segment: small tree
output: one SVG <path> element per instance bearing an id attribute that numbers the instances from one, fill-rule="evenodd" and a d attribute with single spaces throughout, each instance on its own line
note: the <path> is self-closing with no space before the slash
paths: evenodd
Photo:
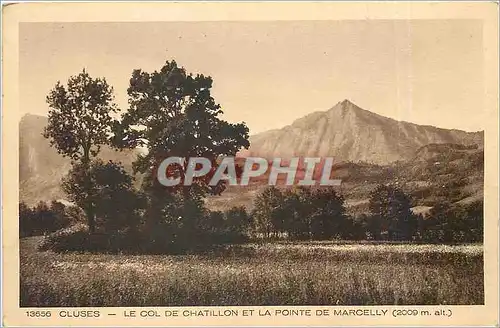
<path id="1" fill-rule="evenodd" d="M 472 203 L 468 205 L 466 209 L 467 213 L 467 222 L 466 224 L 467 228 L 466 233 L 468 241 L 473 242 L 483 242 L 484 226 L 484 205 L 483 200 L 479 200 Z"/>
<path id="2" fill-rule="evenodd" d="M 54 220 L 54 216 L 46 202 L 41 201 L 40 200 L 34 208 L 34 214 L 35 230 L 36 234 L 43 234 L 48 232 L 52 230 L 50 228 L 51 224 Z"/>
<path id="3" fill-rule="evenodd" d="M 368 233 L 373 239 L 372 232 L 368 231 L 368 225 L 370 221 L 370 216 L 368 216 L 368 215 L 364 213 L 352 218 L 350 227 L 351 231 L 351 238 L 355 240 L 363 240 L 368 238 Z"/>
<path id="4" fill-rule="evenodd" d="M 228 210 L 224 213 L 226 225 L 230 233 L 234 233 L 236 234 L 243 235 L 247 233 L 251 222 L 248 214 L 244 206 L 240 206 L 238 207 L 233 207 Z"/>
<path id="5" fill-rule="evenodd" d="M 21 237 L 23 237 L 28 236 L 32 234 L 33 226 L 33 218 L 34 214 L 32 209 L 24 202 L 20 202 L 19 205 L 19 232 Z"/>
<path id="6" fill-rule="evenodd" d="M 430 210 L 428 218 L 426 219 L 423 234 L 424 239 L 431 242 L 443 242 L 447 243 L 460 242 L 475 242 L 482 241 L 483 229 L 483 216 L 482 201 L 478 201 L 467 205 L 453 204 L 446 202 L 439 203 Z"/>
<path id="7" fill-rule="evenodd" d="M 271 233 L 276 233 L 283 230 L 285 221 L 283 207 L 283 196 L 280 190 L 274 186 L 269 186 L 260 194 L 256 198 L 254 202 L 253 218 L 256 231 L 262 233 L 266 238 L 270 237 Z"/>
<path id="8" fill-rule="evenodd" d="M 406 240 L 410 240 L 416 232 L 417 226 L 417 222 L 416 218 L 411 211 L 411 201 L 409 196 L 400 189 L 393 186 L 379 185 L 370 195 L 369 207 L 372 215 L 373 222 L 380 225 L 380 231 L 387 231 L 389 240 L 401 239 Z"/>
<path id="9" fill-rule="evenodd" d="M 346 224 L 346 212 L 344 204 L 344 200 L 342 196 L 337 194 L 333 188 L 319 188 L 313 192 L 313 206 L 315 210 L 312 215 L 311 220 L 311 230 L 314 239 L 329 239 L 335 237 L 344 237 L 348 235 Z"/>
<path id="10" fill-rule="evenodd" d="M 93 78 L 84 70 L 79 75 L 69 77 L 66 87 L 58 81 L 47 97 L 47 102 L 50 108 L 48 115 L 48 124 L 44 131 L 44 135 L 62 156 L 68 157 L 75 163 L 81 164 L 86 177 L 89 173 L 91 159 L 99 153 L 101 145 L 108 144 L 113 120 L 111 114 L 118 110 L 113 101 L 113 89 L 104 78 Z M 82 187 L 86 198 L 82 200 L 81 204 L 86 213 L 90 232 L 95 230 L 95 220 L 94 205 L 89 199 L 93 197 L 90 193 L 92 186 L 89 178 L 85 178 Z"/>
<path id="11" fill-rule="evenodd" d="M 139 223 L 139 211 L 145 206 L 142 199 L 133 188 L 133 179 L 130 175 L 126 173 L 122 166 L 111 161 L 105 163 L 101 160 L 95 160 L 90 163 L 89 171 L 86 164 L 78 164 L 74 166 L 63 180 L 63 189 L 74 203 L 83 208 L 91 204 L 94 209 L 94 214 L 101 224 L 102 227 L 109 231 L 119 230 L 125 228 L 135 228 Z M 90 180 L 92 188 L 88 190 L 85 184 L 86 180 Z"/>
<path id="12" fill-rule="evenodd" d="M 305 187 L 301 187 L 292 190 L 286 191 L 283 196 L 284 198 L 284 207 L 285 227 L 290 238 L 293 239 L 301 240 L 310 238 L 310 222 L 312 213 L 314 210 L 312 203 L 312 194 L 310 189 Z"/>

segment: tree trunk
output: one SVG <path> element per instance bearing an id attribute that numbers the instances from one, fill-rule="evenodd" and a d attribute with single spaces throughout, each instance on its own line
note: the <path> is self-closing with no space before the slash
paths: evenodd
<path id="1" fill-rule="evenodd" d="M 85 210 L 87 218 L 89 230 L 89 233 L 93 234 L 95 231 L 95 219 L 93 199 L 92 186 L 91 174 L 90 155 L 90 148 L 84 147 L 84 155 L 82 159 L 85 171 L 85 191 L 87 194 L 87 200 L 84 202 L 86 203 Z"/>
<path id="2" fill-rule="evenodd" d="M 86 212 L 86 213 L 88 220 L 89 231 L 92 235 L 95 231 L 95 217 L 93 207 L 91 203 L 89 207 Z"/>

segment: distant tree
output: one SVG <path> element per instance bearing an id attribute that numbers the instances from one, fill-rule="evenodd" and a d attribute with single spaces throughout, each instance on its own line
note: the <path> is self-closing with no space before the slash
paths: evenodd
<path id="1" fill-rule="evenodd" d="M 292 239 L 301 240 L 310 238 L 310 225 L 311 216 L 314 210 L 312 202 L 312 194 L 310 188 L 300 187 L 295 189 L 284 192 L 283 197 L 284 204 L 283 207 L 285 221 L 285 225 L 288 235 Z"/>
<path id="2" fill-rule="evenodd" d="M 65 214 L 65 206 L 61 203 L 54 201 L 50 205 L 45 202 L 41 201 L 33 208 L 33 226 L 32 234 L 35 235 L 48 233 L 56 231 L 65 227 L 69 226 L 70 222 L 68 218 Z"/>
<path id="3" fill-rule="evenodd" d="M 208 245 L 228 243 L 234 243 L 241 242 L 247 239 L 247 235 L 249 226 L 249 217 L 244 207 L 234 207 L 224 212 L 220 211 L 214 211 L 206 210 L 205 216 L 201 219 L 200 226 L 202 230 L 197 241 L 198 246 L 204 244 Z"/>
<path id="4" fill-rule="evenodd" d="M 348 233 L 346 224 L 347 220 L 343 197 L 336 192 L 334 188 L 318 188 L 313 192 L 312 199 L 312 205 L 315 209 L 311 217 L 311 231 L 314 239 L 328 239 L 342 237 L 340 238 L 346 237 Z"/>
<path id="5" fill-rule="evenodd" d="M 19 202 L 19 216 L 22 217 L 26 217 L 30 215 L 31 215 L 32 211 L 30 207 L 23 201 L 21 202 Z"/>
<path id="6" fill-rule="evenodd" d="M 50 204 L 49 210 L 52 214 L 53 222 L 49 223 L 54 227 L 49 230 L 51 231 L 55 231 L 69 226 L 73 223 L 72 222 L 71 218 L 68 216 L 67 211 L 67 206 L 59 201 L 53 200 Z"/>
<path id="7" fill-rule="evenodd" d="M 68 225 L 69 223 L 69 218 L 67 217 L 66 210 L 66 206 L 62 203 L 58 201 L 54 200 L 52 200 L 50 204 L 50 210 L 55 216 L 57 221 L 62 223 L 62 225 Z"/>
<path id="8" fill-rule="evenodd" d="M 451 230 L 446 237 L 445 232 L 442 228 L 446 226 L 446 222 L 448 221 L 452 214 L 451 204 L 448 202 L 439 202 L 429 210 L 429 212 L 426 218 L 422 223 L 421 233 L 421 237 L 424 241 L 433 243 L 444 242 L 447 238 L 450 242 L 453 238 Z"/>
<path id="9" fill-rule="evenodd" d="M 444 202 L 437 204 L 429 211 L 429 215 L 425 222 L 425 229 L 423 233 L 424 240 L 431 242 L 457 243 L 466 242 L 481 242 L 483 238 L 483 204 L 481 200 L 467 205 L 453 204 L 448 202 Z"/>
<path id="10" fill-rule="evenodd" d="M 265 237 L 269 237 L 273 233 L 281 232 L 284 227 L 285 217 L 285 213 L 283 209 L 283 196 L 280 190 L 274 186 L 268 186 L 263 192 L 256 197 L 254 203 L 254 207 L 252 215 L 256 231 L 262 233 Z"/>
<path id="11" fill-rule="evenodd" d="M 415 235 L 414 233 L 414 239 L 417 241 L 424 241 L 425 239 L 425 234 L 427 233 L 426 229 L 428 224 L 428 220 L 426 219 L 422 213 L 414 214 L 416 227 Z"/>
<path id="12" fill-rule="evenodd" d="M 372 215 L 372 219 L 374 224 L 380 225 L 380 227 L 372 230 L 387 231 L 389 240 L 411 240 L 415 233 L 417 228 L 417 222 L 416 218 L 411 211 L 411 202 L 410 197 L 397 187 L 384 185 L 379 185 L 370 195 L 369 207 Z"/>
<path id="13" fill-rule="evenodd" d="M 247 234 L 251 223 L 249 215 L 246 210 L 244 206 L 235 206 L 226 211 L 224 214 L 226 225 L 231 233 L 234 233 L 242 235 Z"/>
<path id="14" fill-rule="evenodd" d="M 364 222 L 362 223 L 365 227 L 367 233 L 370 237 L 371 239 L 376 240 L 381 240 L 382 238 L 382 233 L 385 225 L 381 216 L 379 215 L 368 215 L 363 217 Z"/>
<path id="15" fill-rule="evenodd" d="M 49 206 L 46 202 L 40 201 L 32 208 L 29 207 L 22 201 L 19 206 L 19 219 L 20 237 L 40 235 L 57 231 L 58 230 L 67 227 L 71 224 L 71 220 L 66 214 L 66 206 L 60 202 L 52 201 Z"/>
<path id="16" fill-rule="evenodd" d="M 467 241 L 474 242 L 483 242 L 484 226 L 484 204 L 482 200 L 481 200 L 470 203 L 466 208 L 466 230 Z"/>
<path id="17" fill-rule="evenodd" d="M 352 218 L 350 226 L 350 239 L 357 240 L 363 240 L 368 238 L 368 233 L 372 234 L 368 231 L 368 225 L 370 220 L 370 216 L 368 216 L 368 215 L 364 213 L 360 215 Z"/>
<path id="18" fill-rule="evenodd" d="M 51 212 L 49 207 L 46 202 L 39 201 L 34 208 L 34 217 L 33 217 L 35 224 L 35 228 L 36 234 L 45 233 L 51 230 L 51 226 L 54 220 L 54 214 Z"/>
<path id="19" fill-rule="evenodd" d="M 44 135 L 62 156 L 68 157 L 75 163 L 80 163 L 87 177 L 89 172 L 91 159 L 99 153 L 101 145 L 108 144 L 113 120 L 111 115 L 117 111 L 117 107 L 113 102 L 113 90 L 104 78 L 93 78 L 84 70 L 79 75 L 69 77 L 66 87 L 58 81 L 47 97 L 47 102 L 50 108 L 48 115 L 48 124 L 44 131 Z M 82 188 L 85 192 L 87 199 L 82 199 L 82 208 L 86 211 L 90 233 L 95 230 L 95 216 L 93 203 L 89 199 L 93 197 L 90 193 L 92 186 L 89 178 L 84 180 Z"/>
<path id="20" fill-rule="evenodd" d="M 217 233 L 222 234 L 227 228 L 224 216 L 224 213 L 221 211 L 210 211 L 208 215 L 207 214 L 206 230 L 208 230 L 214 233 Z"/>
<path id="21" fill-rule="evenodd" d="M 19 232 L 21 237 L 29 236 L 32 232 L 33 228 L 33 218 L 34 214 L 32 209 L 24 202 L 20 202 L 19 205 Z"/>

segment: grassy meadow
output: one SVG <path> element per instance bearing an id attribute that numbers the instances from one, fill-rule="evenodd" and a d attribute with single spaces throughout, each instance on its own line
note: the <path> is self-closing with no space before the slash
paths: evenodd
<path id="1" fill-rule="evenodd" d="M 125 255 L 41 252 L 36 249 L 41 237 L 29 237 L 20 240 L 21 263 L 20 306 L 158 306 L 229 305 L 351 305 L 434 304 L 484 304 L 483 281 L 483 255 L 482 245 L 459 245 L 359 244 L 319 242 L 249 244 L 241 246 L 228 246 L 199 255 Z"/>

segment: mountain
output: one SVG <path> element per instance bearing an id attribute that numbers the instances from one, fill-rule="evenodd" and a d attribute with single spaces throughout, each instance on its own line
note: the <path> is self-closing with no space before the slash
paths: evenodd
<path id="1" fill-rule="evenodd" d="M 25 201 L 30 206 L 39 201 L 48 201 L 56 199 L 64 199 L 65 196 L 60 186 L 61 179 L 69 170 L 71 166 L 69 159 L 65 158 L 57 152 L 55 148 L 51 147 L 48 140 L 43 137 L 43 130 L 47 124 L 47 117 L 28 114 L 23 116 L 19 124 L 19 167 L 20 201 Z M 120 162 L 124 165 L 126 169 L 130 170 L 136 155 L 135 151 L 116 151 L 108 147 L 102 147 L 99 157 L 106 161 L 111 160 Z"/>
<path id="2" fill-rule="evenodd" d="M 376 114 L 361 108 L 347 100 L 338 103 L 328 111 L 320 112 L 315 112 L 297 120 L 290 125 L 278 130 L 272 130 L 251 136 L 250 141 L 251 146 L 245 155 L 269 158 L 274 157 L 289 158 L 295 156 L 320 157 L 333 156 L 337 161 L 364 162 L 379 164 L 385 164 L 397 161 L 412 159 L 420 148 L 428 144 L 450 144 L 477 145 L 482 149 L 484 136 L 483 132 L 467 132 L 459 130 L 444 129 L 435 127 L 399 121 Z"/>
<path id="3" fill-rule="evenodd" d="M 410 193 L 422 202 L 417 205 L 430 206 L 440 199 L 451 199 L 455 201 L 467 201 L 482 197 L 483 169 L 483 133 L 444 129 L 393 120 L 362 109 L 345 99 L 328 111 L 312 113 L 281 129 L 264 132 L 250 137 L 251 148 L 244 155 L 267 157 L 278 157 L 307 156 L 311 157 L 334 156 L 338 161 L 333 170 L 334 176 L 343 180 L 343 191 L 349 203 L 363 205 L 369 192 L 378 183 L 398 181 L 411 187 Z M 41 134 L 47 123 L 47 117 L 26 114 L 20 121 L 19 132 L 20 143 L 19 164 L 20 200 L 32 205 L 41 200 L 46 201 L 66 198 L 60 187 L 61 178 L 69 171 L 70 161 L 59 154 Z M 220 197 L 210 197 L 209 202 L 216 208 L 237 204 L 250 205 L 254 196 L 266 184 L 265 177 L 246 188 L 231 187 Z M 138 151 L 118 152 L 104 146 L 99 156 L 104 160 L 120 161 L 129 171 Z M 451 196 L 439 191 L 445 189 L 455 193 Z"/>

